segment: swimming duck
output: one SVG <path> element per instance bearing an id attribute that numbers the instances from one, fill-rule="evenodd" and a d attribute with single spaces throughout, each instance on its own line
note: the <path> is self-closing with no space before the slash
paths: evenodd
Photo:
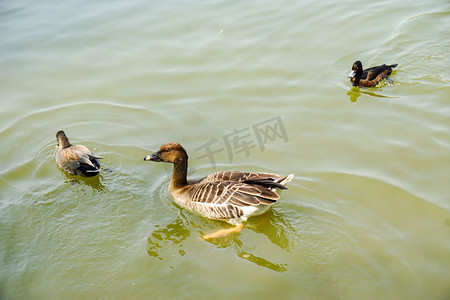
<path id="1" fill-rule="evenodd" d="M 56 136 L 58 144 L 56 147 L 56 153 L 55 157 L 58 164 L 63 170 L 70 174 L 74 175 L 78 175 L 87 177 L 91 177 L 97 175 L 100 171 L 100 165 L 97 159 L 102 159 L 103 157 L 94 155 L 88 148 L 82 145 L 71 145 L 63 130 L 57 132 Z"/>
<path id="2" fill-rule="evenodd" d="M 360 61 L 356 61 L 352 66 L 352 70 L 348 77 L 352 82 L 354 86 L 374 87 L 381 81 L 386 78 L 391 74 L 393 68 L 395 68 L 398 64 L 389 65 L 385 65 L 377 66 L 363 70 L 362 64 Z"/>
<path id="3" fill-rule="evenodd" d="M 145 157 L 144 161 L 166 162 L 174 164 L 173 171 L 168 191 L 172 198 L 181 206 L 208 218 L 225 221 L 236 226 L 233 228 L 220 230 L 214 233 L 203 236 L 204 240 L 226 235 L 232 232 L 239 231 L 248 217 L 262 214 L 274 203 L 280 198 L 275 189 L 286 189 L 285 184 L 292 180 L 293 174 L 283 177 L 278 175 L 266 173 L 256 173 L 236 171 L 224 171 L 213 173 L 200 180 L 187 180 L 188 156 L 184 148 L 179 143 L 166 143 L 160 147 L 158 151 Z"/>

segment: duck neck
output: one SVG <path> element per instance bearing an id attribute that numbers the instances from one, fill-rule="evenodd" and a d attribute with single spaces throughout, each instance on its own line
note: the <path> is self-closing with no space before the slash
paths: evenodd
<path id="1" fill-rule="evenodd" d="M 187 158 L 184 158 L 179 161 L 175 163 L 174 162 L 174 166 L 172 176 L 169 187 L 169 192 L 182 188 L 188 185 L 187 178 L 188 161 Z"/>
<path id="2" fill-rule="evenodd" d="M 71 145 L 68 139 L 66 138 L 60 138 L 58 141 L 58 143 L 61 148 L 62 149 L 70 147 Z"/>

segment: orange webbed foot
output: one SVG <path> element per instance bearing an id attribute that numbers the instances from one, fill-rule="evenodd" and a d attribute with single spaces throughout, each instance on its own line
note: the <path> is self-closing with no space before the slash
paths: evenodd
<path id="1" fill-rule="evenodd" d="M 222 229 L 217 231 L 210 234 L 204 235 L 203 234 L 202 239 L 207 240 L 220 237 L 223 237 L 231 233 L 240 231 L 244 226 L 243 224 L 240 224 L 236 226 L 231 228 L 226 229 Z"/>

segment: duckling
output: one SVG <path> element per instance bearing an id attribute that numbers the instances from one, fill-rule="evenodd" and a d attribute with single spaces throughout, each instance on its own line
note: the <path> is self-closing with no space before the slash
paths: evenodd
<path id="1" fill-rule="evenodd" d="M 352 82 L 354 86 L 374 87 L 381 81 L 386 78 L 392 73 L 392 69 L 396 67 L 398 64 L 388 65 L 384 64 L 380 66 L 373 67 L 363 70 L 362 64 L 360 61 L 356 61 L 352 66 L 352 70 L 348 77 Z"/>
<path id="2" fill-rule="evenodd" d="M 203 236 L 204 240 L 224 236 L 232 232 L 238 231 L 243 228 L 243 224 L 249 217 L 262 214 L 269 209 L 279 198 L 275 188 L 286 189 L 285 184 L 292 180 L 293 174 L 286 176 L 280 176 L 275 174 L 234 171 L 224 171 L 213 173 L 200 180 L 187 180 L 188 156 L 186 151 L 179 143 L 166 143 L 160 147 L 158 151 L 145 157 L 144 161 L 166 162 L 174 164 L 173 171 L 168 190 L 169 193 L 176 203 L 207 218 L 225 221 L 236 226 L 232 228 L 220 230 L 214 233 Z"/>
<path id="3" fill-rule="evenodd" d="M 100 165 L 97 159 L 103 159 L 103 157 L 94 155 L 88 148 L 82 145 L 71 145 L 64 131 L 61 130 L 57 132 L 56 136 L 58 144 L 56 147 L 56 153 L 55 158 L 58 165 L 65 171 L 70 174 L 74 175 L 78 175 L 86 177 L 91 177 L 99 174 L 100 170 Z"/>

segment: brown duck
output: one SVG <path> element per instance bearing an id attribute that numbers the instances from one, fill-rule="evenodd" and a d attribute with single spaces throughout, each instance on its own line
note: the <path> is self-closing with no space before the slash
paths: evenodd
<path id="1" fill-rule="evenodd" d="M 208 218 L 225 221 L 237 226 L 233 228 L 218 231 L 212 234 L 203 236 L 204 239 L 219 237 L 243 228 L 243 224 L 249 217 L 262 214 L 279 198 L 275 188 L 286 189 L 285 184 L 293 179 L 293 174 L 283 177 L 278 175 L 266 173 L 256 173 L 236 171 L 225 171 L 213 173 L 200 180 L 187 180 L 188 156 L 184 148 L 179 143 L 166 143 L 160 147 L 158 151 L 145 157 L 145 161 L 165 162 L 172 163 L 174 167 L 168 191 L 172 198 L 181 206 Z"/>
<path id="2" fill-rule="evenodd" d="M 360 61 L 356 61 L 352 66 L 352 70 L 348 77 L 352 82 L 354 86 L 374 87 L 381 81 L 386 78 L 392 73 L 392 69 L 396 67 L 398 64 L 388 65 L 384 64 L 380 66 L 373 67 L 363 70 L 362 64 Z"/>
<path id="3" fill-rule="evenodd" d="M 88 148 L 82 145 L 71 145 L 63 130 L 57 132 L 56 136 L 58 144 L 56 147 L 56 154 L 55 156 L 57 164 L 65 171 L 70 174 L 74 175 L 78 175 L 87 177 L 91 177 L 99 174 L 100 170 L 100 165 L 97 159 L 102 159 L 103 157 L 94 155 Z"/>

